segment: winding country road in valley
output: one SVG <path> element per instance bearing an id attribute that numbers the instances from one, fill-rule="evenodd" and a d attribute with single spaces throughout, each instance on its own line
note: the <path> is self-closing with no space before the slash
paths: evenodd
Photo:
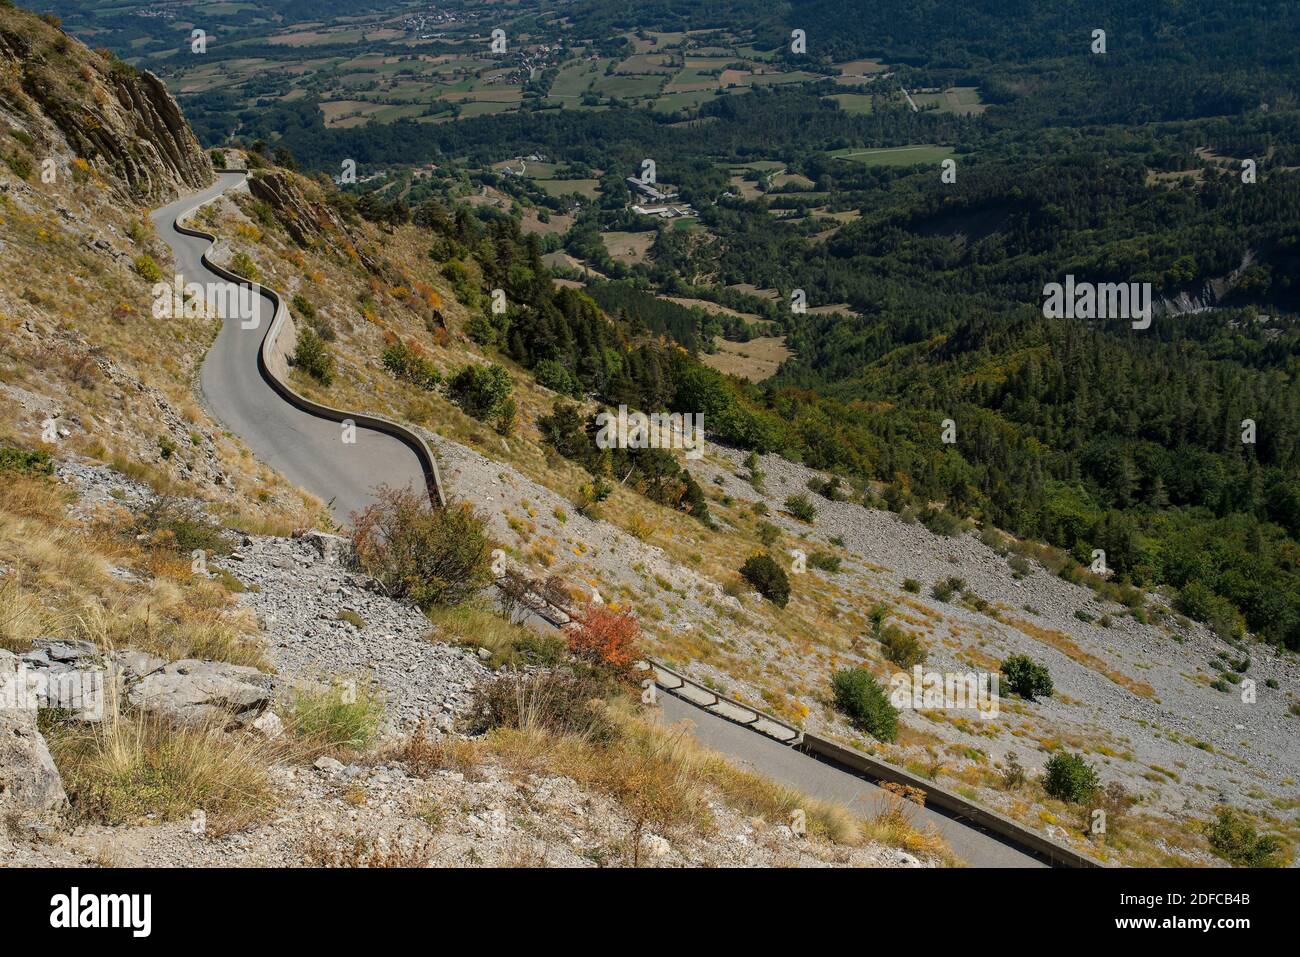
<path id="1" fill-rule="evenodd" d="M 263 341 L 271 330 L 277 302 L 274 293 L 260 288 L 258 323 L 246 329 L 239 315 L 227 316 L 201 367 L 201 396 L 217 420 L 246 443 L 261 461 L 331 504 L 332 514 L 342 524 L 372 501 L 375 486 L 426 488 L 426 480 L 420 457 L 409 444 L 389 433 L 356 424 L 356 444 L 343 444 L 340 422 L 293 405 L 273 385 L 261 356 Z M 746 768 L 814 797 L 842 803 L 858 814 L 870 814 L 886 796 L 877 785 L 849 771 L 817 759 L 665 693 L 659 697 L 661 712 L 669 721 L 689 721 L 693 737 Z M 202 262 L 211 241 L 176 230 L 176 219 L 243 182 L 244 172 L 218 174 L 216 184 L 151 213 L 159 235 L 171 247 L 182 281 L 225 286 L 229 281 Z M 1042 867 L 1043 862 L 973 825 L 929 808 L 917 808 L 918 824 L 936 827 L 960 859 L 979 867 Z M 553 627 L 540 620 L 533 627 Z"/>
<path id="2" fill-rule="evenodd" d="M 241 316 L 225 316 L 219 335 L 202 364 L 200 385 L 203 401 L 217 420 L 246 443 L 258 459 L 329 504 L 335 520 L 345 525 L 350 515 L 373 501 L 373 490 L 378 484 L 423 489 L 426 481 L 419 457 L 409 445 L 391 435 L 357 424 L 354 444 L 344 444 L 341 423 L 312 414 L 289 403 L 272 387 L 259 360 L 259 351 L 272 323 L 276 304 L 273 293 L 261 288 L 259 320 L 254 328 L 242 328 Z M 242 183 L 245 173 L 219 173 L 216 183 L 199 193 L 188 195 L 150 214 L 159 236 L 172 248 L 176 269 L 185 282 L 226 284 L 227 280 L 210 270 L 202 260 L 211 243 L 204 239 L 184 234 L 174 229 L 177 217 Z"/>

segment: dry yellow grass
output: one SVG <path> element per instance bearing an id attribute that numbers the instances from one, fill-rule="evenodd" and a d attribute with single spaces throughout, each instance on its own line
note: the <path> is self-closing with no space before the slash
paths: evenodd
<path id="1" fill-rule="evenodd" d="M 111 695 L 102 721 L 93 724 L 57 725 L 46 733 L 75 814 L 85 820 L 114 825 L 185 819 L 198 809 L 207 816 L 207 832 L 214 835 L 242 828 L 267 814 L 275 805 L 268 769 L 282 757 L 278 746 L 250 736 L 226 734 L 217 726 L 177 728 L 142 713 L 121 713 Z"/>
<path id="2" fill-rule="evenodd" d="M 663 833 L 683 831 L 709 835 L 717 827 L 709 804 L 717 799 L 746 817 L 759 817 L 773 824 L 789 824 L 797 810 L 803 812 L 810 837 L 843 846 L 859 846 L 868 840 L 903 848 L 951 863 L 953 859 L 940 837 L 916 827 L 908 813 L 889 804 L 869 820 L 860 819 L 840 805 L 811 798 L 737 767 L 720 755 L 698 744 L 685 729 L 645 719 L 622 698 L 596 705 L 612 732 L 558 734 L 537 709 L 545 709 L 544 701 L 523 702 L 518 728 L 496 728 L 480 739 L 452 744 L 423 742 L 418 733 L 399 755 L 422 773 L 441 768 L 463 769 L 492 760 L 522 777 L 540 773 L 562 774 L 613 799 L 625 809 L 633 821 L 633 848 L 641 831 L 650 826 Z"/>
<path id="3" fill-rule="evenodd" d="M 713 353 L 701 353 L 700 358 L 707 365 L 725 374 L 738 376 L 754 382 L 760 382 L 774 375 L 782 362 L 793 354 L 785 342 L 785 337 L 757 337 L 747 342 L 733 342 L 716 336 L 714 341 L 717 351 Z"/>
<path id="4" fill-rule="evenodd" d="M 11 569 L 0 586 L 0 644 L 15 652 L 28 649 L 33 638 L 50 635 L 91 640 L 102 648 L 134 647 L 173 660 L 193 657 L 263 667 L 265 663 L 252 612 L 237 607 L 227 585 L 192 574 L 189 562 L 166 548 L 151 548 L 135 540 L 125 513 L 109 514 L 89 527 L 62 518 L 68 490 L 52 479 L 8 476 L 0 484 L 0 561 Z M 114 568 L 131 570 L 138 581 L 112 573 Z"/>

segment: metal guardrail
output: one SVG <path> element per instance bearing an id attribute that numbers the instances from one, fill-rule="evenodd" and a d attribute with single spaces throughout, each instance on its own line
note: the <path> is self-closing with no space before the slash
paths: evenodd
<path id="1" fill-rule="evenodd" d="M 797 745 L 802 741 L 804 736 L 801 730 L 766 713 L 716 692 L 657 661 L 649 660 L 648 664 L 657 686 L 701 708 L 735 723 L 742 725 L 784 744 Z"/>
<path id="2" fill-rule="evenodd" d="M 559 604 L 530 587 L 526 588 L 521 592 L 513 591 L 507 583 L 508 577 L 503 575 L 494 579 L 493 584 L 503 595 L 512 598 L 522 606 L 527 615 L 535 616 L 560 632 L 575 623 L 578 618 L 577 613 L 572 609 Z"/>
<path id="3" fill-rule="evenodd" d="M 342 410 L 312 400 L 295 391 L 282 376 L 287 375 L 287 356 L 293 351 L 293 343 L 279 341 L 286 330 L 292 331 L 296 343 L 296 328 L 282 297 L 274 290 L 236 274 L 210 259 L 210 247 L 201 256 L 203 265 L 215 274 L 230 282 L 252 287 L 271 301 L 274 307 L 273 319 L 259 349 L 258 366 L 264 380 L 288 403 L 312 415 L 336 422 L 350 420 L 358 426 L 389 435 L 411 448 L 420 462 L 431 504 L 435 507 L 445 507 L 447 501 L 434 455 L 426 441 L 412 430 L 393 420 L 380 416 Z M 215 243 L 218 237 L 205 231 L 181 224 L 183 220 L 217 197 L 213 197 L 185 209 L 174 218 L 173 227 L 179 233 Z"/>

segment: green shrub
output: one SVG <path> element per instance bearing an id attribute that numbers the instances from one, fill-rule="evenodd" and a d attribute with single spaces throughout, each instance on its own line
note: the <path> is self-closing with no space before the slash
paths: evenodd
<path id="1" fill-rule="evenodd" d="M 219 171 L 224 171 L 226 168 L 226 155 L 224 151 L 219 149 L 212 149 L 209 154 L 213 168 Z"/>
<path id="2" fill-rule="evenodd" d="M 313 329 L 321 339 L 327 342 L 331 342 L 338 338 L 331 324 L 319 316 L 313 303 L 301 294 L 295 294 L 291 301 L 291 307 L 294 313 Z"/>
<path id="3" fill-rule="evenodd" d="M 568 657 L 568 645 L 561 636 L 552 634 L 541 635 L 531 631 L 527 631 L 515 642 L 514 649 L 523 662 L 530 665 L 552 668 L 564 662 Z"/>
<path id="4" fill-rule="evenodd" d="M 257 282 L 260 276 L 260 272 L 256 264 L 246 252 L 241 251 L 235 254 L 230 265 L 230 270 L 236 275 L 253 282 Z"/>
<path id="5" fill-rule="evenodd" d="M 825 552 L 814 552 L 808 556 L 807 562 L 810 566 L 829 573 L 839 573 L 841 566 L 841 557 Z"/>
<path id="6" fill-rule="evenodd" d="M 869 733 L 881 741 L 895 741 L 898 733 L 897 711 L 889 701 L 887 693 L 877 682 L 871 673 L 863 669 L 846 669 L 835 673 L 832 682 L 836 706 L 849 717 L 855 726 Z"/>
<path id="7" fill-rule="evenodd" d="M 396 377 L 427 391 L 435 388 L 441 381 L 441 375 L 431 361 L 400 339 L 386 348 L 382 356 L 382 362 L 386 370 Z"/>
<path id="8" fill-rule="evenodd" d="M 1046 762 L 1043 785 L 1047 795 L 1069 803 L 1081 803 L 1088 800 L 1098 791 L 1100 784 L 1096 770 L 1080 755 L 1066 752 L 1057 752 Z"/>
<path id="9" fill-rule="evenodd" d="M 332 382 L 335 366 L 335 361 L 327 346 L 317 333 L 309 326 L 305 324 L 299 329 L 293 359 L 293 365 L 325 386 L 329 386 Z"/>
<path id="10" fill-rule="evenodd" d="M 1001 535 L 994 529 L 989 526 L 981 530 L 980 539 L 981 543 L 992 550 L 1000 556 L 1006 556 L 1008 553 L 1008 548 Z"/>
<path id="11" fill-rule="evenodd" d="M 746 560 L 740 571 L 741 575 L 761 594 L 779 607 L 784 608 L 788 603 L 790 592 L 790 582 L 783 568 L 768 555 L 754 555 Z"/>
<path id="12" fill-rule="evenodd" d="M 558 393 L 574 397 L 581 397 L 583 392 L 582 385 L 578 378 L 560 362 L 550 359 L 543 359 L 532 370 L 537 383 Z"/>
<path id="13" fill-rule="evenodd" d="M 317 312 L 313 304 L 306 297 L 301 294 L 296 294 L 292 297 L 291 304 L 292 308 L 300 317 L 309 321 L 314 320 L 317 316 Z"/>
<path id="14" fill-rule="evenodd" d="M 504 400 L 498 411 L 494 428 L 501 436 L 507 436 L 512 432 L 517 416 L 517 403 L 513 397 Z"/>
<path id="15" fill-rule="evenodd" d="M 966 583 L 961 577 L 951 576 L 934 584 L 931 589 L 932 597 L 945 602 L 949 601 L 954 594 L 965 589 Z"/>
<path id="16" fill-rule="evenodd" d="M 1222 639 L 1233 640 L 1245 633 L 1240 614 L 1232 603 L 1198 580 L 1193 580 L 1182 587 L 1174 603 L 1175 610 L 1203 623 Z"/>
<path id="17" fill-rule="evenodd" d="M 469 364 L 458 371 L 448 383 L 448 396 L 468 414 L 482 422 L 499 416 L 512 391 L 512 380 L 505 369 L 495 364 L 487 365 Z"/>
<path id="18" fill-rule="evenodd" d="M 964 523 L 956 516 L 945 509 L 925 508 L 919 515 L 920 522 L 930 531 L 935 534 L 950 537 L 957 535 L 964 527 Z"/>
<path id="19" fill-rule="evenodd" d="M 481 312 L 475 312 L 465 323 L 464 330 L 467 336 L 474 342 L 480 345 L 489 345 L 497 342 L 497 330 L 489 318 Z"/>
<path id="20" fill-rule="evenodd" d="M 137 273 L 146 281 L 152 283 L 158 282 L 162 277 L 161 269 L 153 258 L 147 254 L 142 254 L 134 259 L 134 266 Z"/>
<path id="21" fill-rule="evenodd" d="M 878 632 L 876 636 L 887 659 L 902 668 L 909 669 L 925 661 L 927 653 L 918 639 L 894 625 L 884 625 Z"/>
<path id="22" fill-rule="evenodd" d="M 1258 834 L 1253 824 L 1245 816 L 1230 808 L 1223 808 L 1218 811 L 1216 820 L 1208 826 L 1206 831 L 1211 847 L 1224 859 L 1238 867 L 1282 867 L 1282 842 L 1276 837 Z"/>
<path id="23" fill-rule="evenodd" d="M 816 508 L 804 494 L 797 494 L 787 498 L 784 504 L 785 510 L 793 516 L 808 523 L 814 522 L 817 512 Z"/>
<path id="24" fill-rule="evenodd" d="M 330 323 L 318 315 L 317 311 L 313 303 L 300 294 L 295 294 L 290 302 L 293 312 L 309 326 L 324 342 L 334 342 L 337 338 L 337 334 Z"/>
<path id="25" fill-rule="evenodd" d="M 431 508 L 424 490 L 396 490 L 380 487 L 376 501 L 355 519 L 352 537 L 358 568 L 377 579 L 388 594 L 423 608 L 460 603 L 491 583 L 490 557 L 493 544 L 486 534 L 486 521 L 465 502 L 438 509 Z"/>
<path id="26" fill-rule="evenodd" d="M 478 287 L 475 272 L 464 261 L 457 259 L 452 259 L 444 264 L 442 271 L 444 278 L 451 284 L 454 295 L 463 304 L 472 308 L 477 307 L 481 299 L 481 293 Z"/>
<path id="27" fill-rule="evenodd" d="M 831 501 L 841 501 L 844 497 L 839 476 L 833 476 L 829 479 L 822 479 L 816 476 L 809 479 L 806 484 L 809 490 Z"/>
<path id="28" fill-rule="evenodd" d="M 11 471 L 35 475 L 51 475 L 53 471 L 53 463 L 48 452 L 41 450 L 29 450 L 16 447 L 0 446 L 0 472 Z"/>
<path id="29" fill-rule="evenodd" d="M 918 594 L 921 590 L 921 583 L 914 579 L 908 578 L 903 581 L 902 586 L 905 591 L 914 594 Z"/>
<path id="30" fill-rule="evenodd" d="M 1053 694 L 1054 685 L 1047 667 L 1036 663 L 1025 655 L 1013 655 L 1005 660 L 1000 667 L 1009 692 L 1031 701 L 1039 697 L 1048 697 Z"/>
<path id="31" fill-rule="evenodd" d="M 780 538 L 780 529 L 774 524 L 765 520 L 761 520 L 757 523 L 756 528 L 760 542 L 766 547 L 770 547 Z"/>
<path id="32" fill-rule="evenodd" d="M 20 179 L 25 180 L 29 179 L 33 172 L 33 166 L 29 159 L 18 152 L 14 151 L 4 157 L 6 163 L 14 174 Z"/>
<path id="33" fill-rule="evenodd" d="M 601 466 L 601 453 L 588 433 L 582 411 L 576 403 L 555 399 L 550 415 L 537 417 L 537 426 L 542 439 L 564 457 L 578 462 L 594 473 L 599 471 Z"/>
<path id="34" fill-rule="evenodd" d="M 157 497 L 135 516 L 132 528 L 133 535 L 140 536 L 151 547 L 168 548 L 184 556 L 201 549 L 208 556 L 230 554 L 232 544 L 226 531 L 208 520 L 189 505 L 177 499 Z"/>

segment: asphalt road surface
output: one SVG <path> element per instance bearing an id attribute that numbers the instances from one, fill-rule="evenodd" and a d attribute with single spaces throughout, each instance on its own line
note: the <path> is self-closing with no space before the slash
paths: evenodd
<path id="1" fill-rule="evenodd" d="M 262 376 L 257 355 L 274 316 L 274 301 L 265 294 L 258 297 L 259 314 L 254 328 L 246 316 L 225 316 L 219 336 L 202 364 L 200 383 L 202 399 L 215 418 L 250 447 L 259 460 L 330 504 L 332 516 L 341 524 L 374 500 L 374 489 L 380 484 L 424 490 L 425 482 L 418 457 L 406 444 L 386 434 L 356 426 L 355 443 L 344 444 L 342 424 L 314 416 L 287 403 Z M 171 247 L 182 281 L 225 286 L 227 282 L 203 266 L 201 259 L 209 244 L 204 240 L 174 231 L 176 215 L 241 183 L 244 173 L 223 173 L 215 185 L 157 210 L 151 216 L 160 237 Z"/>
<path id="2" fill-rule="evenodd" d="M 693 736 L 702 744 L 727 755 L 740 767 L 795 789 L 809 796 L 839 803 L 861 816 L 868 817 L 880 809 L 890 796 L 869 780 L 818 759 L 711 713 L 662 690 L 658 694 L 659 707 L 670 723 L 689 721 Z M 932 825 L 945 839 L 957 857 L 974 867 L 1047 867 L 1046 863 L 967 822 L 960 821 L 934 809 L 917 807 L 915 821 L 918 826 Z"/>
<path id="3" fill-rule="evenodd" d="M 340 423 L 316 417 L 287 403 L 263 377 L 257 355 L 273 317 L 274 301 L 263 293 L 256 325 L 239 315 L 225 316 L 220 333 L 201 367 L 201 391 L 204 402 L 218 421 L 242 439 L 262 462 L 330 503 L 333 517 L 342 524 L 372 501 L 375 486 L 425 488 L 419 459 L 407 445 L 383 433 L 357 427 L 355 444 L 344 444 Z M 668 693 L 659 694 L 660 707 L 668 721 L 690 721 L 693 735 L 702 743 L 729 756 L 740 765 L 811 796 L 842 803 L 859 814 L 869 815 L 886 797 L 873 783 L 696 707 Z M 242 181 L 243 173 L 223 173 L 213 186 L 155 211 L 152 215 L 158 234 L 171 247 L 182 281 L 225 286 L 225 281 L 201 264 L 208 241 L 176 232 L 173 223 L 179 213 L 216 196 Z M 917 808 L 918 823 L 934 825 L 959 857 L 975 867 L 1041 867 L 1043 862 L 970 825 L 933 810 Z"/>

